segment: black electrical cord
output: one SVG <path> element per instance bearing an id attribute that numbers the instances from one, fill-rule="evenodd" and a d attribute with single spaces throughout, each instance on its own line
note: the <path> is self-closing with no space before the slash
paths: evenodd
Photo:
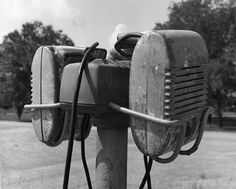
<path id="1" fill-rule="evenodd" d="M 87 61 L 88 55 L 100 44 L 96 42 L 86 51 L 81 63 L 81 66 L 79 72 L 76 89 L 73 98 L 72 107 L 71 120 L 70 129 L 71 127 L 70 133 L 67 152 L 67 153 L 64 176 L 63 189 L 67 189 L 69 180 L 71 161 L 73 148 L 75 129 L 76 120 L 77 116 L 77 104 L 80 88 L 82 77 L 83 72 L 87 64 Z M 87 182 L 89 189 L 92 189 L 92 186 L 89 172 L 86 160 L 85 153 L 85 135 L 84 137 L 86 127 L 89 125 L 89 114 L 84 114 L 84 115 L 81 127 L 81 152 L 82 160 L 87 180 Z M 147 156 L 144 155 L 144 160 L 146 172 L 144 176 L 140 186 L 139 189 L 143 189 L 143 186 L 144 188 L 146 181 L 147 183 L 148 189 L 151 189 L 151 180 L 150 173 L 152 166 L 153 160 L 150 156 L 149 158 L 149 162 Z"/>
<path id="2" fill-rule="evenodd" d="M 149 176 L 147 178 L 147 187 L 148 189 L 152 189 L 151 182 L 151 177 L 149 173 Z M 143 155 L 145 167 L 146 172 L 148 168 L 148 157 L 145 155 Z M 150 157 L 149 160 L 150 162 Z"/>
<path id="3" fill-rule="evenodd" d="M 92 185 L 90 177 L 89 171 L 86 160 L 85 153 L 85 138 L 84 133 L 85 135 L 85 129 L 89 126 L 90 122 L 90 115 L 88 114 L 84 114 L 83 123 L 82 121 L 81 130 L 81 153 L 82 161 L 85 172 L 86 177 L 88 186 L 89 189 L 92 189 Z"/>
<path id="4" fill-rule="evenodd" d="M 149 183 L 150 181 L 151 182 L 150 176 L 150 172 L 152 167 L 153 160 L 150 156 L 149 159 L 149 161 L 145 161 L 145 165 L 146 171 L 141 183 L 139 189 L 143 189 L 145 185 L 146 182 L 148 182 L 148 186 L 149 187 L 151 187 L 151 183 Z M 151 189 L 151 188 L 147 188 L 150 189 Z"/>
<path id="5" fill-rule="evenodd" d="M 65 168 L 64 176 L 63 189 L 67 189 L 68 187 L 68 183 L 69 179 L 71 162 L 73 147 L 74 137 L 76 120 L 77 116 L 77 104 L 80 88 L 82 77 L 83 72 L 87 64 L 87 60 L 89 56 L 89 55 L 99 44 L 100 43 L 96 42 L 86 51 L 84 56 L 82 60 L 78 78 L 75 92 L 73 98 L 72 107 L 71 120 L 70 129 L 71 127 L 70 133 L 68 145 L 66 161 Z"/>

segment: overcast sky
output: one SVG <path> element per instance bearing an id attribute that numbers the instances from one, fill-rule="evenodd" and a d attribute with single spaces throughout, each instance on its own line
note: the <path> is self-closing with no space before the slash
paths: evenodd
<path id="1" fill-rule="evenodd" d="M 20 29 L 22 24 L 28 21 L 32 21 L 37 20 L 41 21 L 45 24 L 49 24 L 53 25 L 54 29 L 61 29 L 74 41 L 77 46 L 84 46 L 91 45 L 93 42 L 98 41 L 102 47 L 108 48 L 113 42 L 110 36 L 115 36 L 115 33 L 133 31 L 143 31 L 152 29 L 155 25 L 156 22 L 165 22 L 168 18 L 168 13 L 167 8 L 172 0 L 0 0 L 0 42 L 2 42 L 2 37 L 15 29 Z"/>

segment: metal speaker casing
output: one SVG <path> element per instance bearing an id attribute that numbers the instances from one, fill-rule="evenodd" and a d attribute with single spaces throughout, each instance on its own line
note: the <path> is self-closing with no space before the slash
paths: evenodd
<path id="1" fill-rule="evenodd" d="M 53 104 L 59 102 L 60 85 L 61 83 L 62 73 L 65 66 L 72 63 L 81 61 L 86 50 L 86 48 L 82 48 L 65 46 L 41 46 L 36 52 L 34 56 L 31 68 L 32 74 L 32 105 L 37 104 Z M 69 135 L 70 114 L 70 110 L 66 111 L 62 110 L 59 106 L 59 108 L 33 109 L 32 121 L 35 132 L 39 140 L 50 146 L 56 146 L 64 140 L 68 139 Z M 78 117 L 76 126 L 75 139 L 80 140 L 80 127 L 83 115 L 78 115 Z M 90 128 L 88 128 L 85 135 L 88 136 Z M 95 57 L 90 57 L 91 60 L 95 59 Z M 106 56 L 106 50 L 104 55 L 101 57 Z"/>
<path id="2" fill-rule="evenodd" d="M 127 115 L 119 113 L 115 111 L 109 107 L 109 102 L 113 102 L 123 106 L 128 107 L 129 79 L 130 61 L 113 62 L 113 61 L 102 59 L 96 59 L 88 64 L 83 74 L 81 82 L 80 90 L 77 103 L 77 111 L 81 113 L 90 113 L 94 126 L 99 127 L 108 128 L 112 126 L 117 128 L 129 126 L 129 118 Z M 76 78 L 82 64 L 75 63 L 66 66 L 64 70 L 61 85 L 60 95 L 60 99 L 61 107 L 66 110 L 70 109 L 72 105 L 73 97 L 74 92 L 76 88 Z"/>
<path id="3" fill-rule="evenodd" d="M 145 32 L 136 45 L 132 56 L 130 74 L 130 80 L 129 103 L 130 109 L 135 111 L 155 117 L 167 120 L 179 120 L 181 124 L 186 124 L 186 131 L 183 141 L 183 145 L 193 141 L 198 136 L 200 127 L 204 122 L 203 118 L 207 103 L 207 77 L 206 66 L 208 62 L 208 54 L 206 46 L 201 36 L 195 32 L 179 30 L 164 30 L 160 31 L 151 31 Z M 131 116 L 131 128 L 134 140 L 140 151 L 146 155 L 150 156 L 155 160 L 161 155 L 174 150 L 177 146 L 178 140 L 180 133 L 180 125 L 166 126 L 136 117 Z"/>

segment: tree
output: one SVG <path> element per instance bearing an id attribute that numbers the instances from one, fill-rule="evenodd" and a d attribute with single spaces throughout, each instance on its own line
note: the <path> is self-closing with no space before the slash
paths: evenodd
<path id="1" fill-rule="evenodd" d="M 222 0 L 185 0 L 187 1 L 175 2 L 169 7 L 169 20 L 163 24 L 159 23 L 156 24 L 155 29 L 179 29 L 192 30 L 198 32 L 204 39 L 208 48 L 210 61 L 209 68 L 209 85 L 210 83 L 209 93 L 210 101 L 217 109 L 219 120 L 219 125 L 222 126 L 222 108 L 230 93 L 234 92 L 236 88 L 236 58 L 234 53 L 236 44 L 236 13 L 235 8 L 236 3 L 235 0 L 230 0 L 226 1 Z"/>
<path id="2" fill-rule="evenodd" d="M 209 55 L 211 59 L 220 57 L 222 54 L 225 46 L 227 46 L 233 36 L 229 36 L 235 31 L 235 9 L 233 1 L 228 1 L 228 3 L 222 3 L 226 1 L 220 0 L 216 1 L 208 0 L 187 0 L 189 1 L 174 2 L 169 8 L 169 19 L 165 24 L 157 23 L 155 29 L 181 29 L 192 30 L 197 32 L 202 35 L 207 45 L 209 51 Z"/>
<path id="3" fill-rule="evenodd" d="M 43 22 L 35 21 L 31 23 L 28 22 L 22 25 L 22 29 L 19 31 L 16 30 L 4 36 L 3 42 L 0 46 L 0 67 L 4 67 L 1 72 L 6 72 L 10 74 L 10 87 L 4 92 L 8 93 L 12 103 L 11 104 L 16 110 L 19 120 L 23 111 L 24 104 L 30 103 L 30 94 L 31 86 L 30 88 L 31 74 L 31 63 L 35 52 L 40 46 L 45 45 L 67 45 L 74 46 L 73 42 L 67 35 L 63 34 L 62 30 L 54 30 L 51 25 L 43 25 Z"/>

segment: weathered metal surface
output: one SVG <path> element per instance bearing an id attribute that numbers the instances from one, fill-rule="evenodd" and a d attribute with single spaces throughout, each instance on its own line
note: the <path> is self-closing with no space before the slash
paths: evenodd
<path id="1" fill-rule="evenodd" d="M 58 66 L 55 61 L 52 53 L 49 48 L 44 47 L 40 47 L 36 52 L 32 64 L 32 105 L 37 103 L 42 104 L 56 103 L 59 99 L 58 94 L 59 96 L 59 87 L 60 87 L 58 71 L 59 71 Z M 58 138 L 63 126 L 64 121 L 63 118 L 63 114 L 60 109 L 47 109 L 41 110 L 35 109 L 33 112 L 33 116 L 32 120 L 35 131 L 36 134 L 41 141 L 47 143 L 52 143 Z"/>
<path id="2" fill-rule="evenodd" d="M 130 80 L 130 92 L 129 96 L 130 104 L 130 108 L 136 111 L 160 118 L 172 120 L 185 120 L 187 127 L 185 138 L 185 144 L 195 139 L 198 133 L 199 124 L 206 101 L 207 88 L 205 66 L 208 60 L 208 56 L 206 47 L 200 35 L 194 32 L 188 31 L 151 31 L 145 33 L 138 42 L 135 48 L 131 63 Z M 134 139 L 139 149 L 145 154 L 150 155 L 154 158 L 167 152 L 175 150 L 180 130 L 179 125 L 167 127 L 133 117 L 131 119 L 131 126 Z"/>
<path id="3" fill-rule="evenodd" d="M 130 108 L 136 111 L 160 118 L 164 118 L 163 111 L 164 113 L 164 85 L 163 85 L 165 78 L 165 67 L 168 63 L 169 65 L 167 52 L 164 39 L 159 35 L 155 35 L 155 33 L 150 33 L 143 36 L 139 41 L 136 46 L 133 56 L 131 65 L 130 78 Z M 162 150 L 163 146 L 166 146 L 166 141 L 169 141 L 170 135 L 163 135 L 163 133 L 167 133 L 168 128 L 137 118 L 132 117 L 131 121 L 131 125 L 134 129 L 132 130 L 133 132 L 134 139 L 140 150 L 145 153 L 149 154 L 150 152 L 159 154 Z M 161 44 L 157 47 L 156 44 Z"/>
<path id="4" fill-rule="evenodd" d="M 31 79 L 31 88 L 32 86 L 31 92 L 31 96 L 32 104 L 40 104 L 42 103 L 41 96 L 41 92 L 40 88 L 41 84 L 40 85 L 41 71 L 41 59 L 35 57 L 40 57 L 42 54 L 43 47 L 40 47 L 36 52 L 32 63 L 31 72 L 32 72 Z M 33 113 L 32 119 L 33 125 L 36 135 L 41 142 L 43 140 L 43 136 L 41 130 L 41 121 L 42 111 L 40 110 L 34 110 Z"/>
<path id="5" fill-rule="evenodd" d="M 56 47 L 40 47 L 36 52 L 33 60 L 31 69 L 32 73 L 32 104 L 48 104 L 55 103 L 59 102 L 59 97 L 61 78 L 62 72 L 64 67 L 71 62 L 65 61 L 66 49 L 69 53 L 73 53 L 73 62 L 75 58 L 74 54 L 80 55 L 81 49 L 71 48 L 65 48 L 63 52 L 63 47 L 58 48 Z M 61 141 L 69 138 L 69 134 L 70 112 L 66 112 L 58 108 L 50 108 L 48 109 L 34 109 L 32 119 L 33 125 L 36 135 L 40 140 L 48 145 L 53 146 L 58 145 Z M 76 130 L 75 139 L 79 139 L 80 135 L 79 127 L 82 117 L 78 115 L 78 118 L 76 126 Z M 86 134 L 88 135 L 90 129 L 89 127 Z M 64 122 L 66 119 L 66 123 Z"/>
<path id="6" fill-rule="evenodd" d="M 79 112 L 92 114 L 97 113 L 109 113 L 112 109 L 108 109 L 108 105 L 109 101 L 119 104 L 126 107 L 128 106 L 129 80 L 129 70 L 128 63 L 115 63 L 108 60 L 105 65 L 102 59 L 98 59 L 89 63 L 82 77 L 80 88 L 80 92 L 77 103 L 78 104 Z M 60 98 L 60 102 L 67 106 L 71 108 L 73 97 L 74 92 L 76 88 L 76 81 L 81 64 L 75 63 L 66 66 L 63 72 L 63 77 L 61 83 Z"/>

